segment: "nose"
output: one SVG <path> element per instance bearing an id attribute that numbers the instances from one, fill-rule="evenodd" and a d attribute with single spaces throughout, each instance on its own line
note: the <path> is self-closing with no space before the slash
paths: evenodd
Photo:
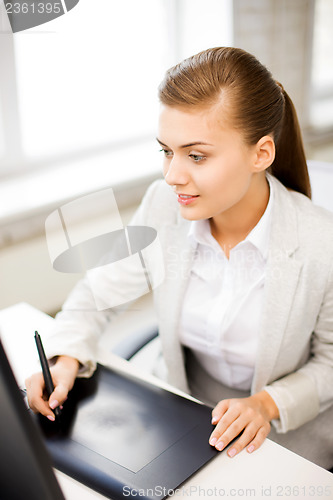
<path id="1" fill-rule="evenodd" d="M 175 185 L 184 185 L 188 183 L 189 179 L 189 175 L 187 170 L 182 161 L 174 156 L 171 160 L 166 159 L 164 166 L 164 177 L 167 183 L 172 186 Z"/>

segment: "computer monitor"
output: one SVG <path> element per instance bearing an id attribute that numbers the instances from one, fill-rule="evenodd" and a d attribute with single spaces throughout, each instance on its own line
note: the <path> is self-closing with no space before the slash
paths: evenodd
<path id="1" fill-rule="evenodd" d="M 40 431 L 28 412 L 8 361 L 3 346 L 0 340 L 0 496 L 1 500 L 65 500 L 62 492 L 53 471 L 50 457 L 41 438 Z"/>

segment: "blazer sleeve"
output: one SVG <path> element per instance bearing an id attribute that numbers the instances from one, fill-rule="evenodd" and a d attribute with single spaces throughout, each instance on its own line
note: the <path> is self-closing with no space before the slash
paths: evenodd
<path id="1" fill-rule="evenodd" d="M 96 367 L 97 351 L 97 344 L 101 334 L 114 317 L 119 314 L 119 308 L 110 308 L 102 310 L 98 310 L 96 306 L 95 296 L 90 285 L 90 281 L 87 275 L 79 281 L 70 294 L 64 304 L 61 311 L 57 315 L 54 323 L 54 327 L 50 336 L 45 342 L 45 348 L 48 359 L 60 355 L 67 355 L 78 359 L 81 365 L 79 376 L 83 377 L 87 377 L 91 376 Z M 153 201 L 160 181 L 155 181 L 148 189 L 139 207 L 131 220 L 130 225 L 147 225 Z M 113 277 L 108 273 L 107 268 L 103 277 L 104 283 L 111 282 Z M 99 289 L 102 293 L 103 282 Z M 100 275 L 104 274 L 103 268 Z M 120 310 L 124 310 L 123 306 Z"/>
<path id="2" fill-rule="evenodd" d="M 272 422 L 278 433 L 283 433 L 297 428 L 316 417 L 320 413 L 332 406 L 333 402 L 333 264 L 327 276 L 327 281 L 323 299 L 311 339 L 310 358 L 300 369 L 270 384 L 264 388 L 276 402 L 280 412 L 280 419 Z"/>

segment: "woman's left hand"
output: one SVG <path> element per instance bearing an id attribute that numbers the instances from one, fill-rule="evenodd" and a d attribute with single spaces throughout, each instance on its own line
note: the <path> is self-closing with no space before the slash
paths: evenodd
<path id="1" fill-rule="evenodd" d="M 229 399 L 220 401 L 214 409 L 212 413 L 212 422 L 216 427 L 210 436 L 209 443 L 221 452 L 231 441 L 241 434 L 239 438 L 228 451 L 228 456 L 233 457 L 247 446 L 247 452 L 251 453 L 260 447 L 269 433 L 271 428 L 270 421 L 279 417 L 279 411 L 274 401 L 267 392 L 264 390 L 247 398 L 237 399 Z"/>

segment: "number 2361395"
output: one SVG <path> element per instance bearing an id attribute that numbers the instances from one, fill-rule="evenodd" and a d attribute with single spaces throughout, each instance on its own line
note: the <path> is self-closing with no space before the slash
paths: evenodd
<path id="1" fill-rule="evenodd" d="M 59 14 L 63 13 L 62 5 L 61 2 L 16 2 L 10 3 L 4 3 L 8 14 Z"/>

